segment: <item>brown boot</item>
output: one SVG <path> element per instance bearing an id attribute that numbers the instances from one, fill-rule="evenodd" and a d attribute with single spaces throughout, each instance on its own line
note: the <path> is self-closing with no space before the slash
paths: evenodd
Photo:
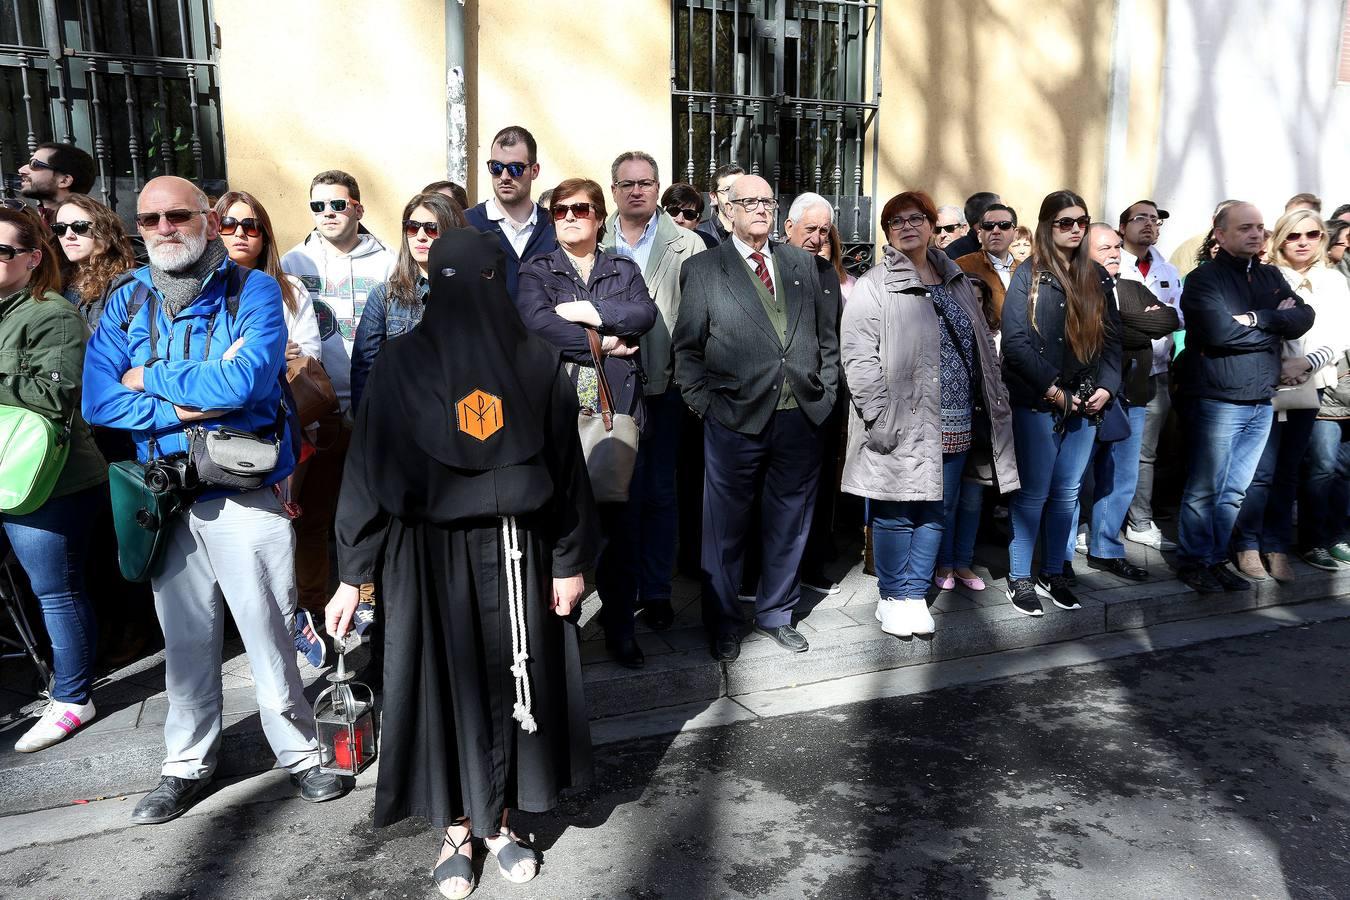
<path id="1" fill-rule="evenodd" d="M 1279 583 L 1289 583 L 1294 580 L 1295 574 L 1290 566 L 1288 556 L 1283 553 L 1268 553 L 1264 558 L 1270 574 Z"/>
<path id="2" fill-rule="evenodd" d="M 1265 581 L 1269 578 L 1261 560 L 1260 553 L 1255 550 L 1243 550 L 1236 553 L 1235 557 L 1236 567 L 1243 576 L 1253 581 Z"/>

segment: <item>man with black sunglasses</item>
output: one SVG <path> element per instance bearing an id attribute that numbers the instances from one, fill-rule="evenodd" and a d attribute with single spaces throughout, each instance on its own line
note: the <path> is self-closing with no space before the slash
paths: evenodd
<path id="1" fill-rule="evenodd" d="M 465 216 L 468 224 L 482 232 L 497 235 L 506 253 L 506 274 L 508 291 L 515 298 L 520 264 L 536 256 L 551 252 L 557 245 L 556 233 L 551 216 L 532 199 L 532 184 L 540 172 L 535 137 L 525 128 L 513 125 L 502 129 L 494 136 L 486 166 L 492 182 L 493 197 L 467 210 Z"/>
<path id="2" fill-rule="evenodd" d="M 60 206 L 71 193 L 88 194 L 94 186 L 97 170 L 96 163 L 90 155 L 72 144 L 49 142 L 40 144 L 34 150 L 27 164 L 19 168 L 21 195 L 38 201 L 40 212 L 47 223 L 52 224 Z"/>
<path id="3" fill-rule="evenodd" d="M 983 281 L 990 289 L 996 309 L 1001 311 L 1008 285 L 1018 264 L 1009 250 L 1017 224 L 1017 214 L 1011 207 L 995 202 L 983 212 L 978 221 L 976 232 L 981 249 L 955 259 L 956 264 L 966 273 Z"/>
<path id="4" fill-rule="evenodd" d="M 945 205 L 938 208 L 938 219 L 934 226 L 933 245 L 939 249 L 945 249 L 949 245 L 969 232 L 970 227 L 961 208 L 953 205 Z"/>
<path id="5" fill-rule="evenodd" d="M 965 202 L 963 209 L 966 222 L 976 226 L 986 210 L 993 204 L 1002 202 L 1000 197 L 996 192 L 982 191 L 971 195 Z M 965 255 L 981 249 L 975 227 L 972 230 L 951 242 L 943 249 L 947 256 L 954 261 Z"/>

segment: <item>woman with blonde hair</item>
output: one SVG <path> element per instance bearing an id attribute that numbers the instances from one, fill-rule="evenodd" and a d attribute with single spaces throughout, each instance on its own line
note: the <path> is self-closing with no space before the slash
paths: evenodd
<path id="1" fill-rule="evenodd" d="M 111 209 L 84 194 L 70 194 L 59 208 L 51 230 L 62 252 L 59 264 L 64 287 L 63 295 L 74 304 L 91 329 L 97 326 L 108 296 L 123 274 L 137 267 L 130 241 L 121 221 Z"/>

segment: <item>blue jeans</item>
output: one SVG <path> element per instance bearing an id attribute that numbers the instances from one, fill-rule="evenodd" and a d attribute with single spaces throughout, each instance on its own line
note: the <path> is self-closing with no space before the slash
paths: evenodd
<path id="1" fill-rule="evenodd" d="M 960 478 L 955 487 L 946 483 L 944 468 L 944 531 L 937 561 L 937 568 L 946 569 L 969 568 L 973 560 L 975 546 L 982 509 L 985 486 L 977 481 Z"/>
<path id="2" fill-rule="evenodd" d="M 1317 419 L 1313 425 L 1305 461 L 1303 488 L 1299 500 L 1300 519 L 1299 531 L 1304 548 L 1329 547 L 1345 539 L 1347 535 L 1347 516 L 1350 511 L 1350 422 Z"/>
<path id="3" fill-rule="evenodd" d="M 873 499 L 869 501 L 873 546 L 873 559 L 881 598 L 911 599 L 925 597 L 943 539 L 945 498 L 956 494 L 964 468 L 966 453 L 943 455 L 944 501 L 890 501 Z"/>
<path id="4" fill-rule="evenodd" d="M 1293 506 L 1296 498 L 1299 468 L 1308 446 L 1317 410 L 1288 410 L 1286 421 L 1273 420 L 1267 441 L 1242 503 L 1235 523 L 1232 541 L 1234 551 L 1257 550 L 1268 553 L 1288 553 L 1294 546 L 1293 521 Z"/>
<path id="5" fill-rule="evenodd" d="M 1077 415 L 1069 420 L 1063 434 L 1055 434 L 1053 414 L 1015 405 L 1012 410 L 1014 439 L 1021 487 L 1009 500 L 1013 534 L 1010 546 L 1010 579 L 1030 578 L 1033 556 L 1044 518 L 1041 571 L 1058 575 L 1067 557 L 1065 550 L 1076 521 L 1075 511 L 1080 485 L 1095 442 L 1096 428 Z"/>
<path id="6" fill-rule="evenodd" d="M 1125 558 L 1125 549 L 1119 533 L 1135 496 L 1140 468 L 1140 450 L 1144 434 L 1147 406 L 1137 406 L 1126 409 L 1131 428 L 1131 435 L 1124 440 L 1107 444 L 1098 444 L 1093 458 L 1093 476 L 1094 482 L 1089 551 L 1092 556 L 1104 559 Z"/>
<path id="7" fill-rule="evenodd" d="M 646 420 L 631 484 L 629 501 L 626 505 L 627 525 L 634 537 L 636 552 L 630 564 L 635 568 L 639 607 L 650 601 L 670 601 L 675 560 L 678 511 L 676 485 L 676 464 L 685 407 L 678 388 L 672 387 L 663 394 L 646 396 L 644 400 Z"/>
<path id="8" fill-rule="evenodd" d="M 1274 416 L 1270 403 L 1238 404 L 1208 399 L 1198 399 L 1189 405 L 1190 435 L 1189 470 L 1178 518 L 1179 542 L 1179 560 L 1182 565 L 1214 565 L 1224 562 L 1238 513 L 1264 450 Z"/>
<path id="9" fill-rule="evenodd" d="M 49 500 L 35 512 L 20 516 L 0 515 L 0 523 L 41 605 L 45 626 L 52 644 L 54 677 L 52 699 L 69 703 L 86 703 L 90 697 L 97 632 L 92 604 L 85 587 L 83 574 L 90 530 L 102 505 L 108 502 L 107 486 L 103 484 Z"/>

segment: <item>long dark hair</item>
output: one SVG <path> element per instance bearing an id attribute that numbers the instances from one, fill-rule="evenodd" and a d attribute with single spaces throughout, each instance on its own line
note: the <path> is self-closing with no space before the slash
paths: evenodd
<path id="1" fill-rule="evenodd" d="M 119 275 L 136 267 L 136 259 L 124 227 L 120 219 L 112 210 L 85 194 L 70 194 L 62 201 L 61 206 L 72 205 L 86 214 L 92 225 L 93 250 L 89 257 L 77 264 L 66 259 L 63 251 L 58 262 L 66 288 L 74 290 L 80 307 L 88 307 L 106 292 L 109 286 Z"/>
<path id="2" fill-rule="evenodd" d="M 422 273 L 412 256 L 407 235 L 404 231 L 395 270 L 388 283 L 388 298 L 394 303 L 413 309 L 419 304 L 417 286 Z M 466 227 L 466 221 L 457 203 L 447 195 L 437 192 L 424 192 L 416 195 L 404 206 L 399 228 L 403 230 L 402 221 L 407 221 L 418 207 L 424 207 L 433 212 L 440 234 L 451 228 Z"/>
<path id="3" fill-rule="evenodd" d="M 7 223 L 19 232 L 18 242 L 21 249 L 41 250 L 41 258 L 33 269 L 28 285 L 32 297 L 36 300 L 45 300 L 48 293 L 60 293 L 61 279 L 57 256 L 60 251 L 54 245 L 50 228 L 32 206 L 19 209 L 0 207 L 0 223 Z"/>
<path id="4" fill-rule="evenodd" d="M 1087 212 L 1088 206 L 1081 196 L 1067 189 L 1054 192 L 1045 197 L 1039 209 L 1030 260 L 1032 281 L 1028 296 L 1029 320 L 1035 328 L 1035 306 L 1037 299 L 1040 273 L 1047 272 L 1059 281 L 1066 295 L 1065 340 L 1070 351 L 1081 361 L 1088 361 L 1100 354 L 1105 341 L 1105 303 L 1095 262 L 1091 258 L 1086 227 L 1083 240 L 1067 258 L 1053 243 L 1053 221 L 1065 208 L 1078 207 Z"/>
<path id="5" fill-rule="evenodd" d="M 296 286 L 282 270 L 273 227 L 268 213 L 254 195 L 244 191 L 228 191 L 220 197 L 215 206 L 216 215 L 223 218 L 232 205 L 242 203 L 248 206 L 252 215 L 257 221 L 263 246 L 255 263 L 255 267 L 272 277 L 279 283 L 283 302 L 292 315 L 298 311 L 300 300 Z"/>

